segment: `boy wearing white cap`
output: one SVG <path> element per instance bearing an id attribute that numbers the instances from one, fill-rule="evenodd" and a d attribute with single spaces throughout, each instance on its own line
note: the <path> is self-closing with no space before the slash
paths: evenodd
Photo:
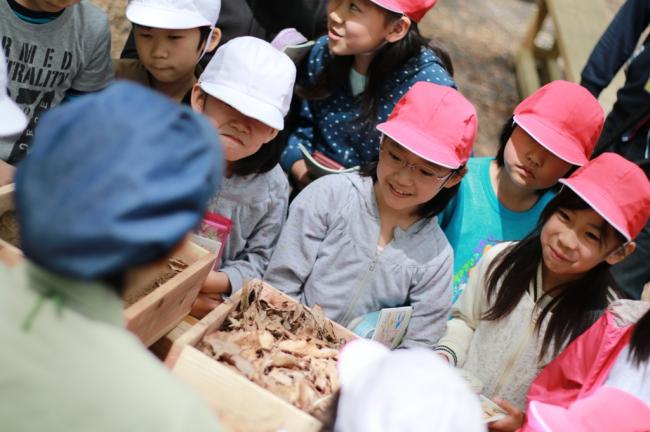
<path id="1" fill-rule="evenodd" d="M 284 127 L 284 118 L 290 107 L 296 73 L 295 65 L 288 56 L 272 47 L 268 42 L 252 37 L 235 38 L 219 48 L 192 90 L 192 108 L 205 114 L 220 132 L 226 163 L 226 177 L 222 187 L 209 203 L 209 211 L 223 215 L 233 220 L 233 227 L 223 253 L 220 270 L 209 275 L 192 313 L 200 317 L 221 301 L 221 295 L 239 290 L 246 279 L 259 278 L 263 276 L 285 220 L 288 207 L 289 183 L 278 163 L 283 149 L 281 140 L 273 140 Z"/>
<path id="2" fill-rule="evenodd" d="M 11 136 L 20 133 L 27 126 L 27 119 L 21 110 L 11 98 L 7 95 L 7 79 L 6 60 L 2 50 L 0 50 L 0 116 L 3 120 L 0 124 L 0 137 Z M 13 178 L 14 168 L 0 159 L 0 186 L 11 183 Z"/>
<path id="3" fill-rule="evenodd" d="M 35 0 L 0 1 L 0 39 L 7 61 L 7 86 L 9 97 L 13 99 L 27 116 L 29 121 L 23 132 L 0 138 L 0 161 L 6 161 L 12 165 L 20 161 L 27 153 L 39 119 L 44 113 L 67 98 L 104 89 L 113 79 L 110 55 L 110 28 L 107 15 L 88 1 L 72 0 L 39 1 Z M 4 116 L 0 122 L 5 123 Z"/>
<path id="4" fill-rule="evenodd" d="M 125 16 L 134 24 L 134 36 L 139 60 L 123 59 L 113 61 L 117 79 L 126 79 L 137 82 L 163 93 L 171 98 L 189 105 L 191 90 L 201 72 L 198 62 L 205 53 L 215 49 L 221 38 L 221 31 L 216 25 L 219 16 L 221 4 L 220 0 L 129 0 Z"/>

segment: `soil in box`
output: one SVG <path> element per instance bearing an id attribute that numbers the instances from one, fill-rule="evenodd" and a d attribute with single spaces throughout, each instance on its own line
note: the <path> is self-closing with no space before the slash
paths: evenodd
<path id="1" fill-rule="evenodd" d="M 125 308 L 135 303 L 139 300 L 152 292 L 156 289 L 161 286 L 188 267 L 188 264 L 181 259 L 177 258 L 171 258 L 167 264 L 167 269 L 158 276 L 152 284 L 140 290 L 127 290 L 123 299 Z"/>
<path id="2" fill-rule="evenodd" d="M 19 237 L 18 224 L 15 212 L 16 211 L 10 210 L 0 215 L 0 239 L 2 239 L 14 246 L 19 248 Z"/>
<path id="3" fill-rule="evenodd" d="M 323 418 L 333 400 L 332 396 L 339 387 L 336 364 L 338 353 L 345 341 L 337 338 L 331 323 L 317 305 L 310 311 L 298 303 L 286 301 L 276 307 L 260 297 L 262 282 L 253 283 L 244 287 L 239 302 L 219 330 L 206 335 L 198 346 L 201 351 L 242 374 L 257 384 L 317 418 Z"/>

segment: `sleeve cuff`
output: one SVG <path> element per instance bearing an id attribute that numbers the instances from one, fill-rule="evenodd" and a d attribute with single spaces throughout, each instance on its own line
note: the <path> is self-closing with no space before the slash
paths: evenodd
<path id="1" fill-rule="evenodd" d="M 224 268 L 217 270 L 225 273 L 228 277 L 230 282 L 231 288 L 231 295 L 238 291 L 242 288 L 243 282 L 243 278 L 240 272 L 234 268 L 230 267 L 231 268 Z"/>

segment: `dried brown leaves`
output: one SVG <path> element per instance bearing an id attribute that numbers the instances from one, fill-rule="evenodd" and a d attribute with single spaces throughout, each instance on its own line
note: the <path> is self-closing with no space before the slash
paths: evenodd
<path id="1" fill-rule="evenodd" d="M 4 213 L 0 216 L 0 238 L 6 241 L 14 246 L 19 247 L 19 237 L 18 224 L 15 212 L 11 210 Z"/>
<path id="2" fill-rule="evenodd" d="M 339 387 L 336 365 L 338 352 L 344 341 L 337 339 L 332 325 L 318 305 L 310 311 L 298 303 L 286 301 L 276 306 L 259 297 L 262 287 L 261 282 L 254 282 L 243 288 L 240 302 L 219 330 L 205 336 L 199 347 L 204 353 L 233 368 L 251 380 L 301 409 L 319 418 L 327 411 L 331 397 Z"/>
<path id="3" fill-rule="evenodd" d="M 161 286 L 188 267 L 189 265 L 179 258 L 171 258 L 167 263 L 165 271 L 160 274 L 150 286 L 148 286 L 144 289 L 133 291 L 129 291 L 125 292 L 123 301 L 126 308 L 127 307 L 135 303 Z"/>

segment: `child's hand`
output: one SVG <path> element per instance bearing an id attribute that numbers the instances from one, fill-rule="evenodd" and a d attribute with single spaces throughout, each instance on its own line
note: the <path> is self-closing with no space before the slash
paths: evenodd
<path id="1" fill-rule="evenodd" d="M 500 398 L 494 398 L 494 402 L 500 406 L 508 415 L 503 419 L 489 423 L 489 430 L 492 432 L 512 432 L 516 431 L 523 426 L 524 420 L 524 413 L 512 404 Z"/>
<path id="2" fill-rule="evenodd" d="M 309 184 L 312 180 L 310 176 L 309 177 L 309 172 L 306 163 L 302 158 L 293 164 L 291 170 L 291 174 L 296 184 L 301 188 L 303 188 Z"/>
<path id="3" fill-rule="evenodd" d="M 206 315 L 220 304 L 224 301 L 223 300 L 220 294 L 210 294 L 200 293 L 195 301 L 192 306 L 190 314 L 191 315 L 198 319 L 202 319 Z"/>
<path id="4" fill-rule="evenodd" d="M 15 168 L 9 164 L 1 160 L 0 161 L 0 186 L 12 183 L 15 170 Z"/>
<path id="5" fill-rule="evenodd" d="M 230 294 L 232 289 L 231 288 L 230 281 L 226 273 L 220 272 L 211 271 L 203 284 L 201 291 L 202 293 L 211 294 Z"/>

